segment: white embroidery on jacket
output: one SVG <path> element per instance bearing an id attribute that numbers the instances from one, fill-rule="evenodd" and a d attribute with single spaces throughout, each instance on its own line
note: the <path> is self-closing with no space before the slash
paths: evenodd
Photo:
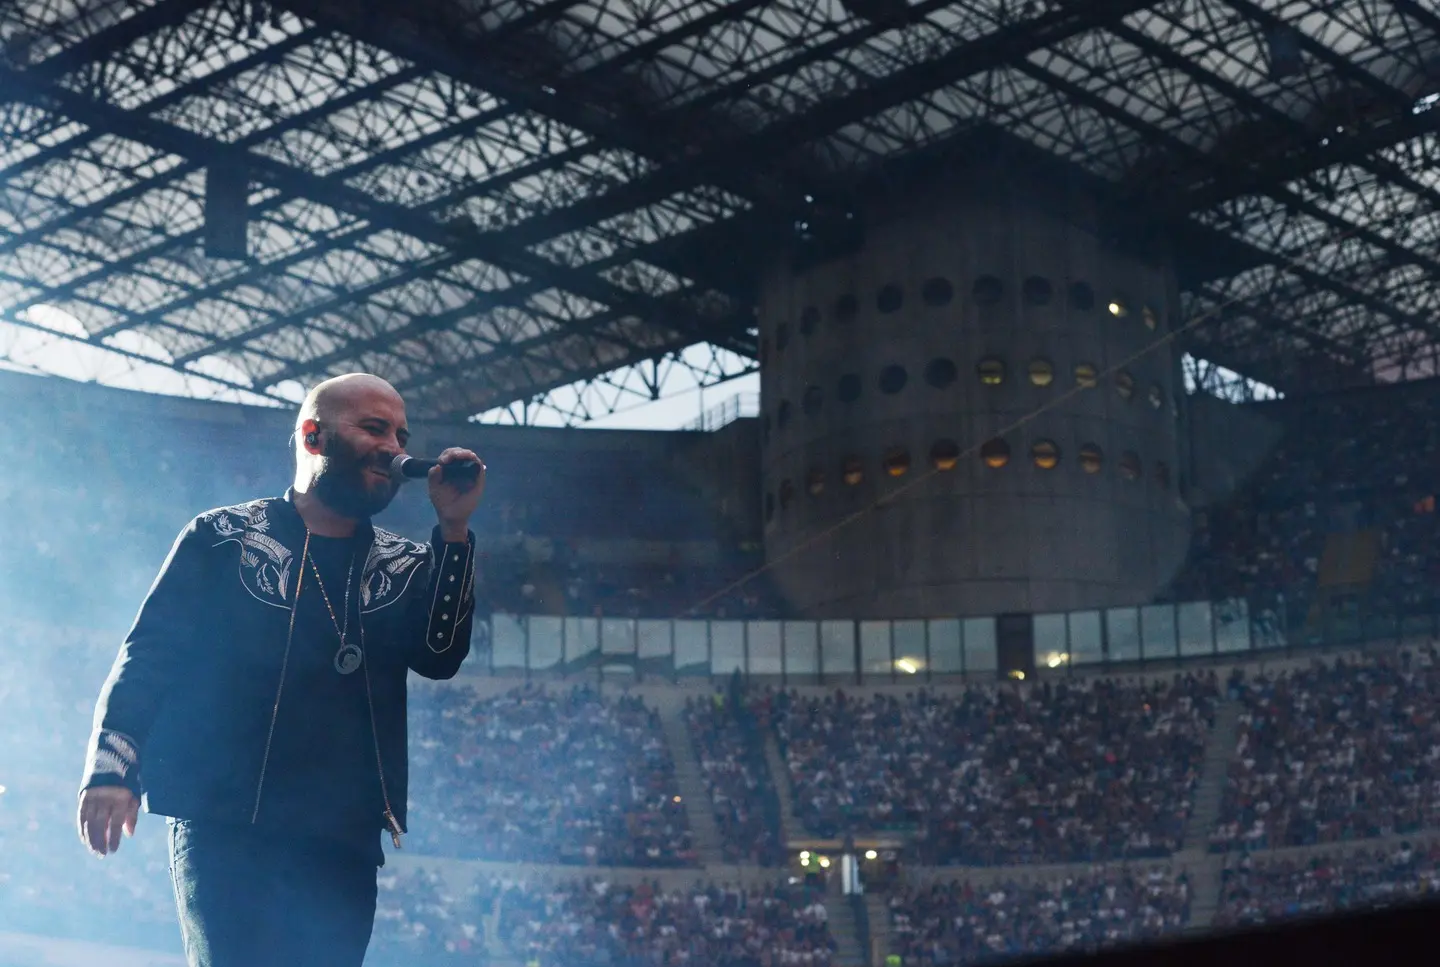
<path id="1" fill-rule="evenodd" d="M 288 608 L 288 589 L 294 557 L 293 552 L 267 533 L 271 526 L 265 501 L 259 500 L 244 504 L 213 510 L 201 515 L 199 521 L 210 524 L 220 539 L 216 544 L 235 541 L 240 544 L 238 567 L 241 582 L 254 598 L 275 607 Z"/>
<path id="2" fill-rule="evenodd" d="M 252 596 L 263 603 L 279 608 L 289 608 L 289 585 L 298 552 L 287 547 L 272 535 L 267 499 L 213 510 L 201 515 L 200 523 L 210 525 L 219 543 L 234 542 L 240 545 L 238 568 L 241 582 Z M 361 575 L 360 598 L 362 614 L 372 612 L 392 604 L 404 594 L 416 573 L 424 570 L 420 565 L 429 558 L 428 545 L 419 544 L 381 528 L 375 528 L 373 541 Z"/>
<path id="3" fill-rule="evenodd" d="M 127 762 L 114 752 L 104 749 L 100 749 L 95 752 L 92 762 L 92 774 L 112 774 L 123 778 L 127 776 L 130 766 Z"/>
<path id="4" fill-rule="evenodd" d="M 373 612 L 389 605 L 402 596 L 416 573 L 424 569 L 417 566 L 429 558 L 429 551 L 426 545 L 418 544 L 381 528 L 375 528 L 374 539 L 362 573 L 360 596 L 362 613 Z"/>

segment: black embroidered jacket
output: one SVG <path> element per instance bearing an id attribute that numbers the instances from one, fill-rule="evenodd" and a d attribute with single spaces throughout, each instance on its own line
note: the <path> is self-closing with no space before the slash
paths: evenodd
<path id="1" fill-rule="evenodd" d="M 363 523 L 351 547 L 354 565 L 347 640 L 360 646 L 361 657 L 342 656 L 330 610 L 341 610 L 347 572 L 299 567 L 307 532 L 288 494 L 202 513 L 181 532 L 136 618 L 99 696 L 82 787 L 123 784 L 142 797 L 147 811 L 173 817 L 251 824 L 367 845 L 378 855 L 378 830 L 387 826 L 404 827 L 407 792 L 406 685 L 408 669 L 433 680 L 454 677 L 469 651 L 474 604 L 474 540 L 444 545 L 437 528 L 426 546 Z M 323 586 L 334 609 L 322 602 Z"/>

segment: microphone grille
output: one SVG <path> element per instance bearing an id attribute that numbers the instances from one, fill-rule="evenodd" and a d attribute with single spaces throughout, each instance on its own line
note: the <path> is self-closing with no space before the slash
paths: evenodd
<path id="1" fill-rule="evenodd" d="M 400 454 L 395 457 L 392 461 L 389 468 L 389 472 L 392 478 L 399 478 L 403 477 L 404 465 L 411 459 L 408 455 Z"/>

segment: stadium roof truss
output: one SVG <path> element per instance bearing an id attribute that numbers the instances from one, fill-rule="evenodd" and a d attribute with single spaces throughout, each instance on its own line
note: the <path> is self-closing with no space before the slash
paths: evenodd
<path id="1" fill-rule="evenodd" d="M 1086 180 L 1119 215 L 1165 231 L 1175 246 L 1186 314 L 1207 320 L 1184 334 L 1190 351 L 1285 392 L 1434 374 L 1440 337 L 1440 13 L 1426 0 L 373 0 L 0 0 L 0 319 L 44 330 L 47 306 L 80 322 L 57 335 L 279 400 L 320 376 L 362 367 L 388 376 L 425 416 L 558 414 L 571 423 L 662 392 L 666 374 L 680 366 L 706 386 L 755 368 L 755 269 L 778 249 L 842 236 L 867 195 L 916 165 L 1005 150 Z M 249 184 L 249 257 L 213 260 L 203 253 L 206 177 L 210 170 L 242 171 Z"/>

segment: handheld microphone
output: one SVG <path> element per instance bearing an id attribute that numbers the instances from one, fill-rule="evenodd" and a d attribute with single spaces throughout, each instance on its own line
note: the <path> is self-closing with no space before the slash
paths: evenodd
<path id="1" fill-rule="evenodd" d="M 442 465 L 436 460 L 417 458 L 402 454 L 394 458 L 388 470 L 392 479 L 402 482 L 409 479 L 427 479 L 430 470 L 437 466 L 442 466 L 442 480 L 447 483 L 473 486 L 483 468 L 483 464 L 476 462 L 450 463 Z"/>

